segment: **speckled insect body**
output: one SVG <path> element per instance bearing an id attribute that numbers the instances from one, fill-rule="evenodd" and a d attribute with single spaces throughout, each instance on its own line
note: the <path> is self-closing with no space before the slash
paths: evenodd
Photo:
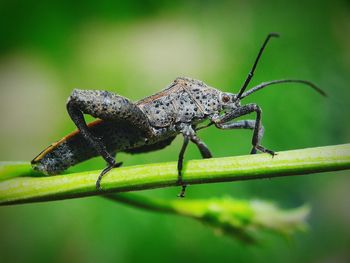
<path id="1" fill-rule="evenodd" d="M 91 90 L 74 90 L 68 100 L 67 109 L 71 118 L 78 128 L 78 130 L 66 136 L 59 141 L 51 145 L 39 154 L 32 162 L 33 168 L 47 174 L 57 174 L 76 164 L 97 156 L 101 156 L 107 161 L 107 166 L 101 173 L 96 182 L 97 189 L 101 189 L 100 183 L 104 174 L 114 167 L 118 167 L 122 164 L 116 162 L 114 157 L 117 152 L 124 152 L 133 154 L 148 152 L 162 149 L 169 145 L 178 134 L 183 134 L 184 140 L 178 159 L 178 183 L 183 187 L 179 196 L 184 197 L 186 185 L 182 180 L 182 171 L 184 154 L 189 141 L 193 142 L 198 148 L 203 158 L 211 158 L 212 156 L 207 146 L 196 135 L 197 130 L 214 125 L 220 129 L 253 129 L 252 148 L 252 155 L 258 151 L 269 153 L 273 156 L 274 152 L 265 148 L 260 144 L 264 131 L 261 121 L 261 108 L 256 104 L 241 105 L 241 99 L 267 86 L 280 83 L 293 82 L 306 84 L 325 96 L 323 91 L 310 82 L 303 80 L 275 80 L 258 85 L 245 92 L 251 78 L 262 53 L 269 39 L 277 35 L 272 33 L 268 35 L 248 76 L 238 94 L 223 92 L 207 85 L 201 81 L 183 77 L 176 78 L 166 89 L 134 103 L 124 97 L 107 91 Z M 256 112 L 256 120 L 246 120 L 234 121 L 237 117 Z M 83 114 L 88 114 L 99 119 L 91 123 L 86 124 Z M 198 127 L 205 119 L 210 121 L 208 125 Z"/>

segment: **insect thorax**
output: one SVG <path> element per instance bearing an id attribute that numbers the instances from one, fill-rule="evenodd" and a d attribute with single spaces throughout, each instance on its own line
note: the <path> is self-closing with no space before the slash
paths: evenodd
<path id="1" fill-rule="evenodd" d="M 176 79 L 169 87 L 154 95 L 142 100 L 137 103 L 144 113 L 148 116 L 150 123 L 153 127 L 167 127 L 179 123 L 198 123 L 204 120 L 212 114 L 220 112 L 221 108 L 219 101 L 219 95 L 220 91 L 210 87 L 200 81 L 188 78 L 181 77 Z"/>

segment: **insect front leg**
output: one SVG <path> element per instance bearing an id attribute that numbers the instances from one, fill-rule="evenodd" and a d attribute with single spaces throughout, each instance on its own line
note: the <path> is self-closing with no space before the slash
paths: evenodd
<path id="1" fill-rule="evenodd" d="M 97 152 L 100 155 L 104 158 L 107 163 L 107 167 L 101 172 L 96 182 L 96 188 L 100 190 L 100 183 L 103 175 L 115 167 L 119 167 L 122 163 L 117 163 L 110 153 L 107 150 L 105 145 L 102 141 L 102 138 L 98 138 L 91 133 L 85 121 L 83 114 L 88 114 L 94 117 L 99 118 L 104 120 L 123 121 L 142 131 L 145 135 L 150 134 L 150 129 L 147 118 L 141 110 L 134 104 L 124 97 L 106 91 L 92 90 L 73 90 L 73 91 L 67 102 L 67 108 L 69 115 L 80 131 L 83 136 L 87 141 Z"/>
<path id="2" fill-rule="evenodd" d="M 254 130 L 256 125 L 256 121 L 254 120 L 239 120 L 241 121 L 232 122 L 228 122 L 221 124 L 217 124 L 216 127 L 219 127 L 217 128 L 225 130 L 228 129 L 247 129 Z M 264 134 L 264 128 L 261 124 L 258 134 L 257 143 L 257 145 L 260 145 L 261 140 Z"/>
<path id="3" fill-rule="evenodd" d="M 217 117 L 212 120 L 215 124 L 215 126 L 221 129 L 233 129 L 240 128 L 253 129 L 252 147 L 251 154 L 255 154 L 258 150 L 262 152 L 271 154 L 272 156 L 276 154 L 272 151 L 263 147 L 260 143 L 263 135 L 264 130 L 261 121 L 261 117 L 262 113 L 261 109 L 258 105 L 254 104 L 249 104 L 241 107 L 237 109 L 222 116 Z M 250 120 L 234 122 L 229 122 L 232 120 L 239 117 L 252 113 L 252 112 L 256 112 L 256 121 Z"/>

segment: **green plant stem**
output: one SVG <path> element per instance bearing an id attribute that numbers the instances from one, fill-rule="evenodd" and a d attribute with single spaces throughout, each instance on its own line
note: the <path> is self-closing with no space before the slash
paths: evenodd
<path id="1" fill-rule="evenodd" d="M 168 200 L 150 197 L 146 197 L 142 195 L 138 195 L 129 193 L 120 193 L 116 194 L 108 194 L 103 196 L 104 198 L 131 206 L 137 208 L 143 209 L 148 211 L 173 214 L 178 214 L 178 212 L 173 204 L 174 201 L 170 201 Z"/>
<path id="2" fill-rule="evenodd" d="M 270 202 L 261 200 L 244 200 L 234 199 L 229 197 L 213 198 L 202 200 L 194 199 L 179 199 L 165 200 L 152 197 L 141 196 L 129 193 L 121 193 L 117 194 L 109 194 L 104 196 L 105 198 L 134 207 L 154 212 L 173 214 L 193 219 L 202 223 L 212 228 L 216 233 L 225 234 L 229 236 L 240 240 L 246 243 L 256 243 L 259 239 L 259 234 L 267 231 L 288 236 L 293 233 L 299 230 L 305 230 L 307 226 L 305 222 L 309 212 L 309 207 L 305 205 L 297 208 L 289 209 L 285 210 Z"/>
<path id="3" fill-rule="evenodd" d="M 32 167 L 27 163 L 19 162 L 0 162 L 0 181 L 4 181 L 5 180 L 23 175 L 40 176 L 40 173 L 33 171 Z"/>
<path id="4" fill-rule="evenodd" d="M 113 192 L 123 192 L 171 186 L 177 186 L 177 167 L 175 162 L 143 165 L 114 169 L 104 176 L 102 183 L 103 191 L 96 191 L 95 183 L 100 171 L 91 171 L 45 177 L 20 177 L 2 181 L 0 185 L 0 205 L 56 200 L 103 194 Z M 185 164 L 183 174 L 185 183 L 194 184 L 222 182 L 296 175 L 350 169 L 350 144 L 330 146 L 280 152 L 273 158 L 267 154 L 252 155 L 189 161 Z M 9 177 L 7 168 L 0 170 L 0 177 Z M 32 176 L 31 172 L 23 175 Z M 15 172 L 11 169 L 10 174 Z M 26 165 L 22 164 L 21 169 Z"/>

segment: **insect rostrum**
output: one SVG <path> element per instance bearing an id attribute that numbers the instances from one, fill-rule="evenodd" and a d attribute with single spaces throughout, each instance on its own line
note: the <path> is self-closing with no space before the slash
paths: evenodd
<path id="1" fill-rule="evenodd" d="M 114 160 L 117 152 L 124 152 L 133 154 L 148 152 L 162 149 L 169 145 L 177 135 L 182 134 L 184 141 L 178 157 L 178 183 L 183 187 L 179 196 L 184 197 L 186 185 L 182 180 L 182 172 L 184 154 L 189 141 L 193 142 L 198 148 L 203 158 L 211 158 L 212 154 L 204 142 L 199 139 L 196 134 L 196 130 L 213 125 L 220 129 L 248 129 L 253 130 L 252 145 L 251 153 L 254 154 L 258 151 L 268 153 L 273 156 L 274 152 L 264 147 L 260 144 L 264 131 L 261 120 L 261 110 L 259 106 L 253 103 L 241 105 L 241 100 L 252 93 L 270 85 L 289 82 L 306 84 L 325 96 L 325 93 L 309 81 L 288 79 L 276 80 L 264 83 L 245 91 L 253 75 L 258 62 L 269 39 L 278 35 L 272 32 L 266 38 L 251 70 L 242 87 L 237 94 L 223 92 L 207 85 L 201 81 L 189 78 L 181 77 L 176 78 L 167 88 L 153 95 L 140 100 L 136 102 L 132 102 L 126 98 L 110 92 L 97 90 L 74 90 L 68 99 L 67 104 L 68 113 L 78 129 L 47 148 L 31 161 L 35 169 L 47 174 L 57 174 L 76 164 L 96 156 L 102 156 L 107 163 L 107 167 L 102 171 L 96 182 L 97 189 L 101 189 L 101 180 L 104 174 L 113 168 L 122 165 Z M 253 120 L 247 120 L 233 121 L 237 118 L 255 112 L 257 117 Z M 88 114 L 99 119 L 88 124 L 85 122 L 83 114 Z M 209 125 L 198 127 L 204 120 L 210 120 Z"/>

